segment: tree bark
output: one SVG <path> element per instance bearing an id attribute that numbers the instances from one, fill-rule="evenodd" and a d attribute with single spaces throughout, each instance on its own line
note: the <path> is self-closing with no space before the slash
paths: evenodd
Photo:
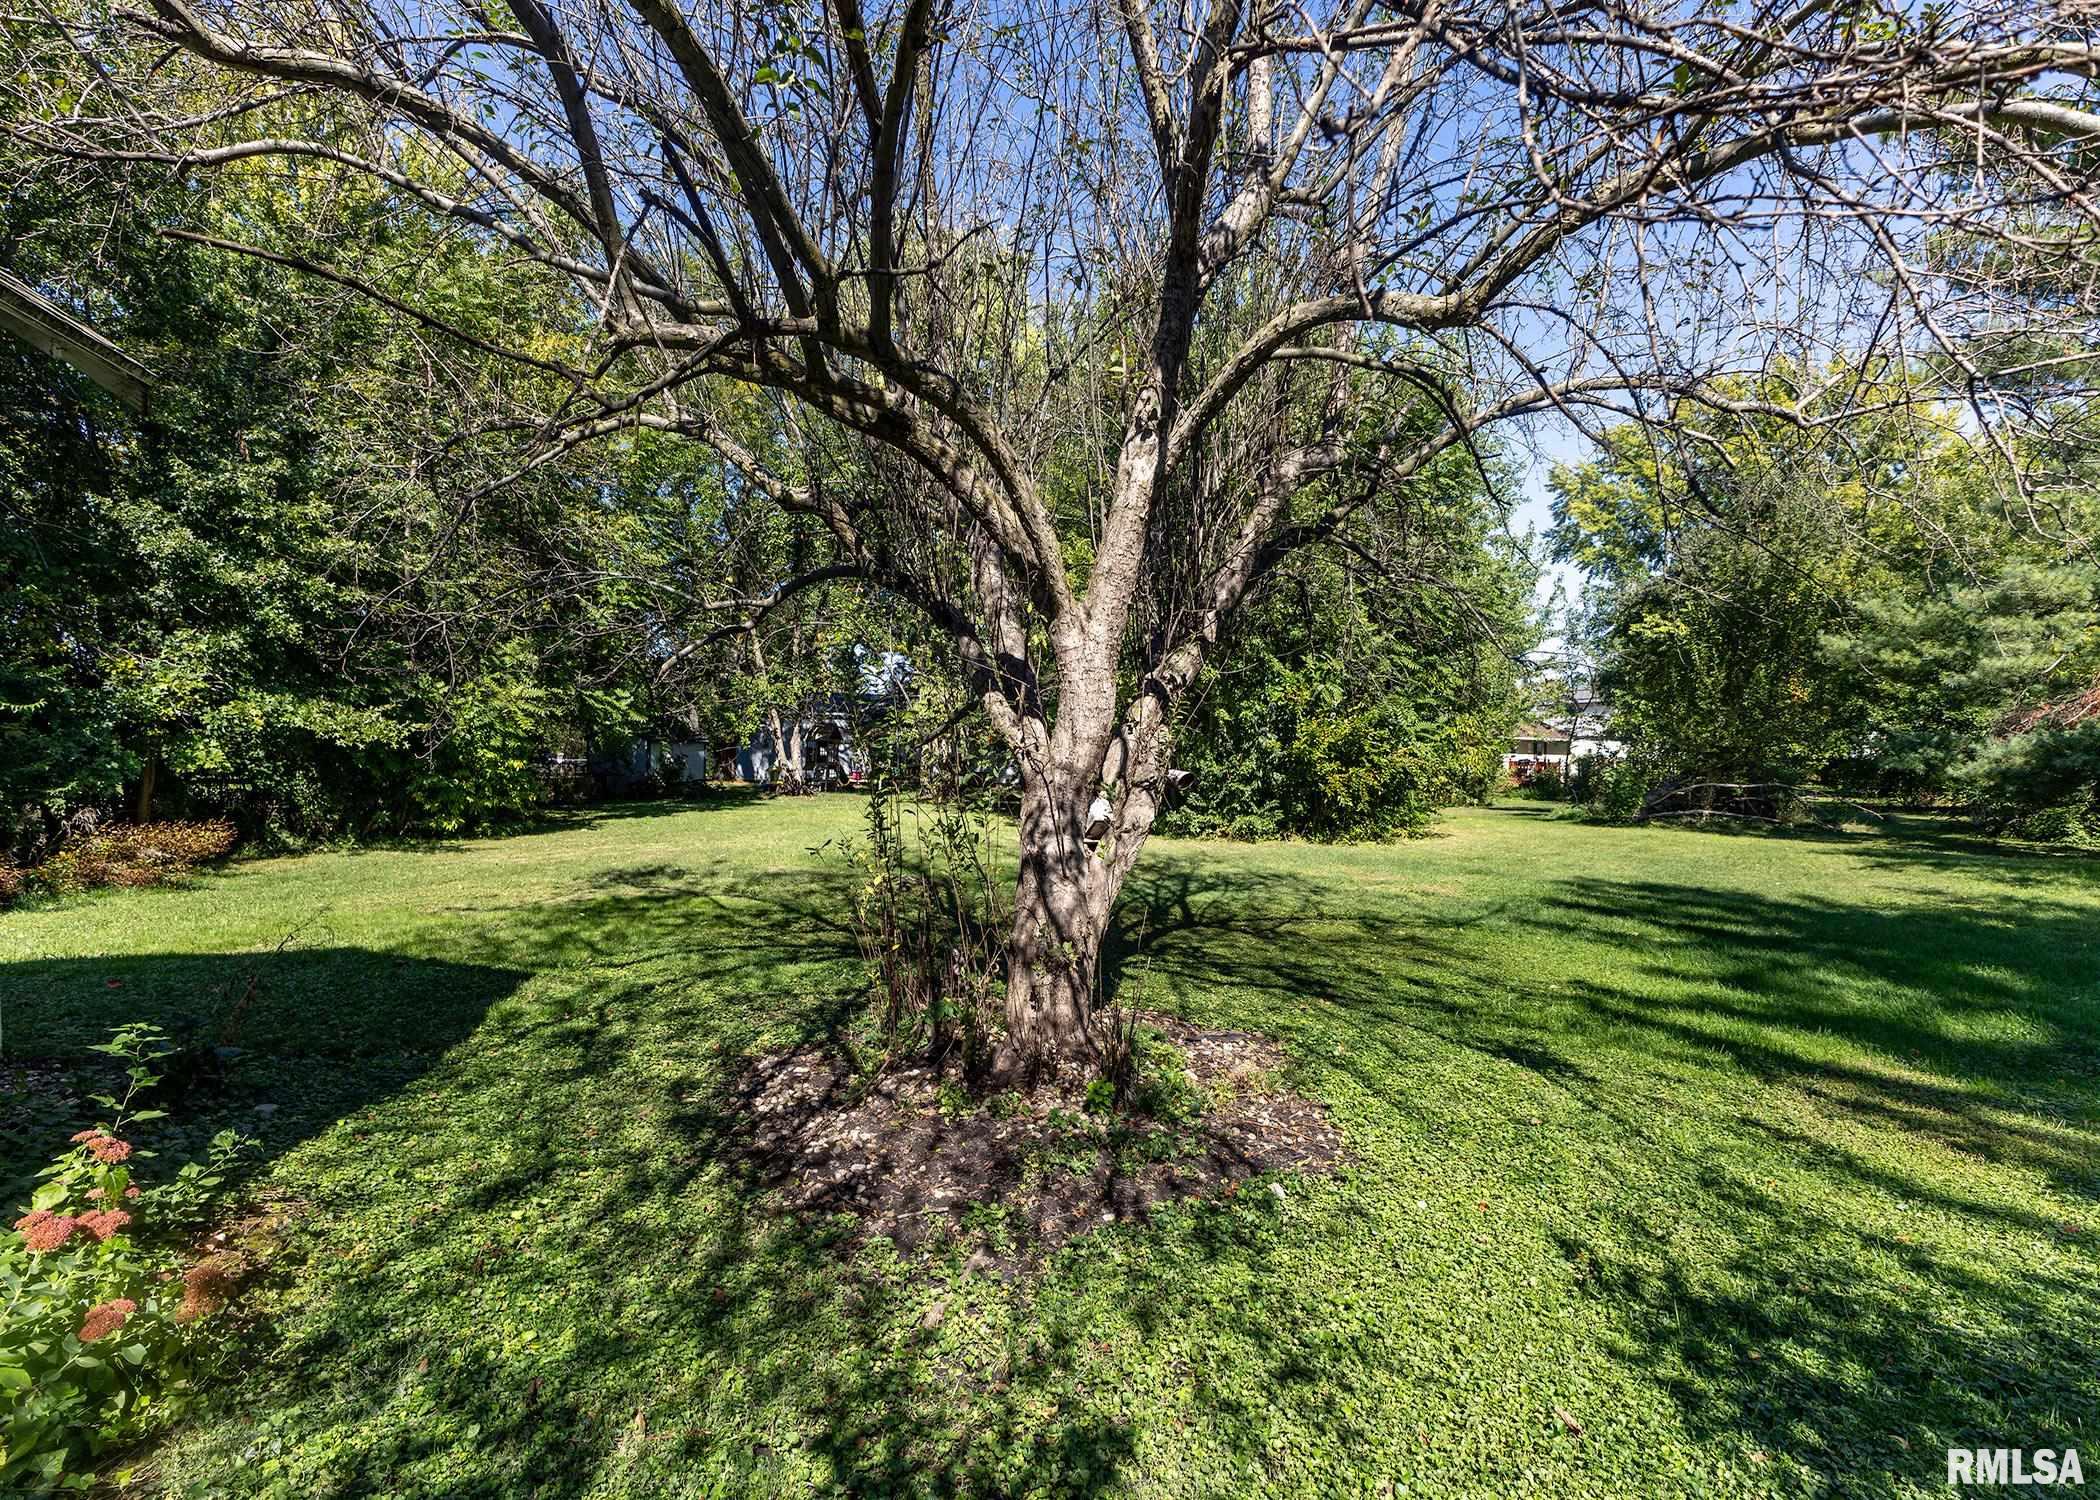
<path id="1" fill-rule="evenodd" d="M 158 750 L 149 750 L 144 761 L 135 808 L 134 821 L 140 824 L 150 823 L 153 817 L 160 757 Z"/>
<path id="2" fill-rule="evenodd" d="M 1065 773 L 1024 771 L 1013 925 L 1009 948 L 1006 1017 L 1009 1044 L 1030 1072 L 1067 1062 L 1090 1063 L 1097 1051 L 1091 1025 L 1100 972 L 1102 930 L 1110 903 L 1103 866 L 1085 849 L 1085 813 L 1092 796 L 1086 779 L 1066 768 Z"/>
<path id="3" fill-rule="evenodd" d="M 768 779 L 776 783 L 781 782 L 789 761 L 788 743 L 782 716 L 777 707 L 769 706 L 766 711 L 769 733 L 773 749 L 773 762 L 769 769 Z"/>
<path id="4" fill-rule="evenodd" d="M 1009 1046 L 1030 1075 L 1066 1063 L 1091 1064 L 1100 1058 L 1095 1012 L 1104 995 L 1103 950 L 1116 899 L 1156 816 L 1157 802 L 1149 782 L 1119 781 L 1107 839 L 1090 851 L 1086 839 L 1090 806 L 1103 787 L 1100 771 L 1090 759 L 1039 768 L 1024 766 L 1013 926 L 1009 945 L 1006 1020 Z"/>
<path id="5" fill-rule="evenodd" d="M 802 754 L 804 726 L 798 715 L 791 735 L 786 726 L 783 714 L 776 703 L 767 706 L 766 715 L 774 752 L 774 760 L 769 780 L 791 793 L 802 790 L 803 776 Z M 757 631 L 753 630 L 748 633 L 753 664 L 762 676 L 769 671 Z"/>

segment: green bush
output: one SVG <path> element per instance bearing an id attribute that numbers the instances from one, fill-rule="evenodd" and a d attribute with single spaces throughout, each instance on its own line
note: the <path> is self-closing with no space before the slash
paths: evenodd
<path id="1" fill-rule="evenodd" d="M 2045 723 L 1990 740 L 1956 771 L 1956 784 L 1970 795 L 1975 816 L 1988 830 L 2038 842 L 2061 842 L 2079 845 L 2100 840 L 2100 716 L 2067 725 Z"/>
<path id="2" fill-rule="evenodd" d="M 227 1267 L 208 1259 L 183 1271 L 179 1248 L 183 1234 L 206 1215 L 242 1142 L 229 1131 L 216 1138 L 208 1164 L 191 1164 L 157 1186 L 138 1181 L 137 1162 L 151 1155 L 124 1138 L 131 1127 L 160 1117 L 161 1111 L 133 1109 L 133 1100 L 160 1081 L 151 1067 L 170 1050 L 162 1032 L 137 1024 L 119 1031 L 99 1049 L 127 1064 L 128 1086 L 122 1098 L 98 1095 L 94 1101 L 112 1112 L 109 1123 L 82 1130 L 47 1169 L 26 1210 L 0 1239 L 0 1490 L 90 1487 L 98 1478 L 83 1467 L 111 1448 L 134 1441 L 184 1408 L 194 1396 L 199 1367 L 218 1342 L 218 1329 L 205 1323 L 231 1292 Z"/>
<path id="3" fill-rule="evenodd" d="M 500 653 L 502 670 L 452 688 L 441 714 L 443 734 L 428 753 L 403 762 L 414 826 L 446 835 L 486 826 L 531 810 L 545 801 L 545 790 L 535 767 L 559 720 L 551 695 L 533 680 L 534 659 L 523 646 Z"/>
<path id="4" fill-rule="evenodd" d="M 1591 817 L 1602 821 L 1619 822 L 1631 821 L 1641 810 L 1653 778 L 1647 768 L 1622 759 L 1605 759 L 1601 757 L 1585 757 L 1578 767 L 1576 796 Z"/>
<path id="5" fill-rule="evenodd" d="M 2088 803 L 2070 803 L 2033 812 L 2014 818 L 2002 831 L 2010 837 L 2031 842 L 2064 844 L 2084 848 L 2100 847 L 2100 800 Z"/>

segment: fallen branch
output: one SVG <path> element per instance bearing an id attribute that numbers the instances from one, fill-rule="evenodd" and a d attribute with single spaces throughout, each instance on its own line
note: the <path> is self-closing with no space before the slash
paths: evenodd
<path id="1" fill-rule="evenodd" d="M 1854 800 L 1785 783 L 1749 783 L 1703 782 L 1660 788 L 1647 799 L 1636 821 L 1645 821 L 1661 817 L 1689 816 L 1687 813 L 1663 813 L 1652 810 L 1669 801 L 1700 791 L 1719 791 L 1746 794 L 1756 792 L 1777 792 L 1803 803 L 1834 802 L 1851 808 L 1876 821 L 1886 821 L 1884 815 Z M 1701 809 L 1715 816 L 1752 817 L 1747 814 L 1726 814 L 1714 809 Z M 1780 820 L 1763 817 L 1762 821 L 1776 822 Z"/>

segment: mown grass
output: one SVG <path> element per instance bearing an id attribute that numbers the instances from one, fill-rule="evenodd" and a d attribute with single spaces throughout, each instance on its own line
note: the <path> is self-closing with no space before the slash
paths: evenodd
<path id="1" fill-rule="evenodd" d="M 120 1019 L 206 1013 L 256 980 L 231 1084 L 196 1094 L 193 1132 L 239 1123 L 267 1145 L 256 1188 L 302 1205 L 268 1288 L 253 1356 L 208 1412 L 153 1455 L 150 1477 L 176 1495 L 1409 1494 L 1943 1494 L 1947 1446 L 2080 1447 L 2100 1467 L 2100 878 L 2092 861 L 2003 855 L 1930 830 L 1787 839 L 1588 827 L 1520 806 L 1457 812 L 1430 839 L 1388 848 L 1156 844 L 1124 909 L 1118 973 L 1141 1002 L 1284 1039 L 1300 1086 L 1329 1104 L 1353 1159 L 1339 1178 L 1188 1207 L 1088 1236 L 1018 1283 L 839 1248 L 835 1228 L 781 1222 L 724 1160 L 718 1092 L 738 1058 L 822 1030 L 856 1002 L 835 866 L 810 848 L 854 825 L 857 801 L 832 798 L 603 816 L 550 832 L 436 848 L 255 861 L 181 890 L 122 892 L 0 918 L 7 1053 L 71 1058 Z M 17 1117 L 0 1176 L 44 1146 Z"/>

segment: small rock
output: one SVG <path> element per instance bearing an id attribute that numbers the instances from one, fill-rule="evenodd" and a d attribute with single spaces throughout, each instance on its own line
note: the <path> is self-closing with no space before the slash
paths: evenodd
<path id="1" fill-rule="evenodd" d="M 1269 1186 L 1269 1190 L 1281 1204 L 1287 1197 L 1285 1187 L 1279 1182 L 1272 1182 Z"/>
<path id="2" fill-rule="evenodd" d="M 922 1327 L 928 1330 L 934 1330 L 941 1326 L 945 1319 L 946 1305 L 944 1301 L 937 1301 L 928 1308 L 922 1318 Z"/>

